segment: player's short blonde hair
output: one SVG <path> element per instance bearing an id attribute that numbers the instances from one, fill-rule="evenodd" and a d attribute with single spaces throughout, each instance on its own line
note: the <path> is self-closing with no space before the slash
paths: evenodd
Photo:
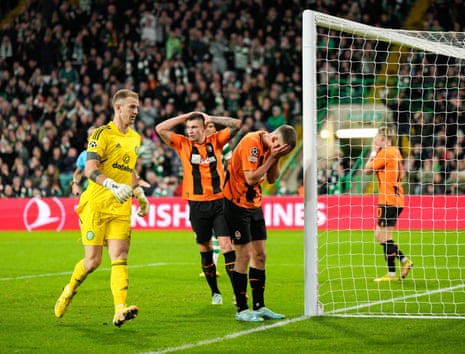
<path id="1" fill-rule="evenodd" d="M 139 97 L 138 93 L 132 90 L 128 89 L 120 89 L 113 95 L 112 102 L 112 106 L 121 101 L 127 99 L 125 98 L 132 97 L 138 99 L 139 99 Z"/>
<path id="2" fill-rule="evenodd" d="M 378 129 L 378 133 L 377 134 L 386 138 L 390 141 L 392 145 L 396 145 L 397 141 L 395 129 L 391 126 L 387 125 L 386 126 L 382 126 Z"/>

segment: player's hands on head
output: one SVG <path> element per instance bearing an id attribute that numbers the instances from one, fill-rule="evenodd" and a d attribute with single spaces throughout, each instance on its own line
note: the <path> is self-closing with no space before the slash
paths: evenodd
<path id="1" fill-rule="evenodd" d="M 287 144 L 282 144 L 284 145 L 275 144 L 271 149 L 271 156 L 276 159 L 278 159 L 285 155 L 289 153 L 290 149 L 290 146 Z"/>
<path id="2" fill-rule="evenodd" d="M 378 138 L 376 137 L 375 137 L 372 142 L 371 149 L 372 152 L 378 152 L 381 148 L 382 147 L 380 143 Z"/>
<path id="3" fill-rule="evenodd" d="M 149 208 L 149 203 L 146 197 L 143 189 L 139 186 L 135 188 L 134 187 L 133 193 L 137 200 L 139 205 L 139 209 L 137 213 L 138 216 L 142 217 L 148 214 Z"/>
<path id="4" fill-rule="evenodd" d="M 129 185 L 123 184 L 118 183 L 113 180 L 110 178 L 106 178 L 103 183 L 103 186 L 107 189 L 111 191 L 115 197 L 120 203 L 124 203 L 125 202 L 131 197 L 133 193 L 132 189 Z"/>

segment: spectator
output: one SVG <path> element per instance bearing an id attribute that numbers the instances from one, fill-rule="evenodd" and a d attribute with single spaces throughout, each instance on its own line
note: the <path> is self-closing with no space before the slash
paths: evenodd
<path id="1" fill-rule="evenodd" d="M 58 78 L 60 82 L 62 91 L 63 90 L 67 90 L 65 89 L 68 88 L 70 84 L 72 84 L 71 88 L 72 88 L 79 83 L 79 75 L 76 69 L 74 69 L 72 65 L 72 60 L 68 59 L 64 61 L 64 65 L 59 71 Z"/>
<path id="2" fill-rule="evenodd" d="M 37 128 L 43 135 L 45 122 L 50 121 L 57 131 L 48 136 L 52 149 L 62 136 L 69 133 L 71 146 L 80 151 L 86 139 L 86 131 L 93 122 L 96 126 L 104 125 L 112 114 L 106 90 L 113 91 L 123 85 L 134 85 L 134 89 L 159 102 L 157 123 L 182 111 L 179 107 L 170 107 L 169 100 L 177 96 L 177 86 L 171 84 L 174 77 L 191 100 L 198 100 L 187 104 L 214 110 L 219 114 L 236 114 L 250 99 L 245 115 L 251 117 L 254 110 L 261 110 L 264 119 L 254 119 L 258 129 L 270 115 L 272 106 L 278 106 L 289 124 L 300 124 L 302 91 L 300 61 L 302 48 L 301 17 L 292 15 L 301 12 L 302 5 L 326 13 L 338 14 L 354 19 L 361 18 L 367 24 L 387 22 L 395 24 L 399 11 L 395 12 L 389 2 L 380 7 L 375 15 L 372 8 L 366 4 L 362 6 L 358 17 L 356 3 L 352 7 L 318 2 L 288 1 L 284 9 L 282 4 L 235 1 L 224 5 L 203 0 L 190 7 L 183 1 L 178 7 L 172 2 L 148 2 L 144 0 L 125 12 L 131 20 L 123 22 L 123 7 L 115 3 L 107 6 L 96 2 L 91 7 L 87 0 L 74 7 L 63 1 L 59 1 L 43 14 L 43 22 L 34 14 L 37 8 L 34 2 L 18 15 L 10 27 L 0 30 L 0 38 L 10 37 L 12 55 L 6 60 L 0 59 L 2 74 L 0 81 L 0 115 L 6 118 L 16 114 L 18 104 L 26 104 L 30 130 L 23 141 L 35 165 L 37 157 L 32 158 L 32 147 L 42 143 L 43 136 L 38 137 Z M 75 107 L 76 100 L 89 112 L 84 119 L 77 111 L 69 114 Z M 201 66 L 202 80 L 198 80 L 195 64 Z M 454 22 L 461 23 L 461 16 L 459 10 L 454 15 Z M 378 13 L 384 11 L 388 14 L 386 20 Z M 438 8 L 433 6 L 430 11 L 437 14 Z M 50 153 L 48 148 L 41 151 L 42 155 Z M 276 84 L 280 89 L 270 89 Z M 212 98 L 205 87 L 211 90 Z M 154 20 L 153 28 L 149 23 Z"/>
<path id="3" fill-rule="evenodd" d="M 275 105 L 277 106 L 273 106 L 272 111 L 272 115 L 266 119 L 266 126 L 268 131 L 273 131 L 285 123 L 285 119 L 280 107 L 280 106 Z"/>

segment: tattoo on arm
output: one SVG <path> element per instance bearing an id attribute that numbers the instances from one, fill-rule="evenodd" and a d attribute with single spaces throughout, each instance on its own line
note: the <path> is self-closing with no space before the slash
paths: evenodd
<path id="1" fill-rule="evenodd" d="M 229 128 L 230 130 L 230 134 L 231 138 L 235 136 L 239 131 L 239 129 L 235 127 L 231 127 Z"/>
<path id="2" fill-rule="evenodd" d="M 93 171 L 90 175 L 90 179 L 95 182 L 97 183 L 96 180 L 99 175 L 102 175 L 102 172 L 99 170 L 97 169 Z"/>

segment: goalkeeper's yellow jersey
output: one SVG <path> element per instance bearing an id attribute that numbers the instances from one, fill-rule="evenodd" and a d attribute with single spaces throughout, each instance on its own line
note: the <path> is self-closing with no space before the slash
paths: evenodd
<path id="1" fill-rule="evenodd" d="M 113 122 L 110 123 L 95 130 L 89 140 L 87 148 L 87 153 L 97 153 L 100 157 L 100 171 L 108 178 L 112 178 L 115 182 L 126 184 L 131 186 L 133 169 L 135 168 L 141 142 L 141 137 L 137 132 L 130 128 L 126 134 L 119 131 Z M 111 191 L 98 184 L 89 179 L 89 184 L 87 189 L 82 195 L 76 212 L 79 214 L 86 205 L 97 212 L 121 215 L 130 215 L 132 202 L 131 198 L 127 201 L 123 203 L 119 203 Z"/>

